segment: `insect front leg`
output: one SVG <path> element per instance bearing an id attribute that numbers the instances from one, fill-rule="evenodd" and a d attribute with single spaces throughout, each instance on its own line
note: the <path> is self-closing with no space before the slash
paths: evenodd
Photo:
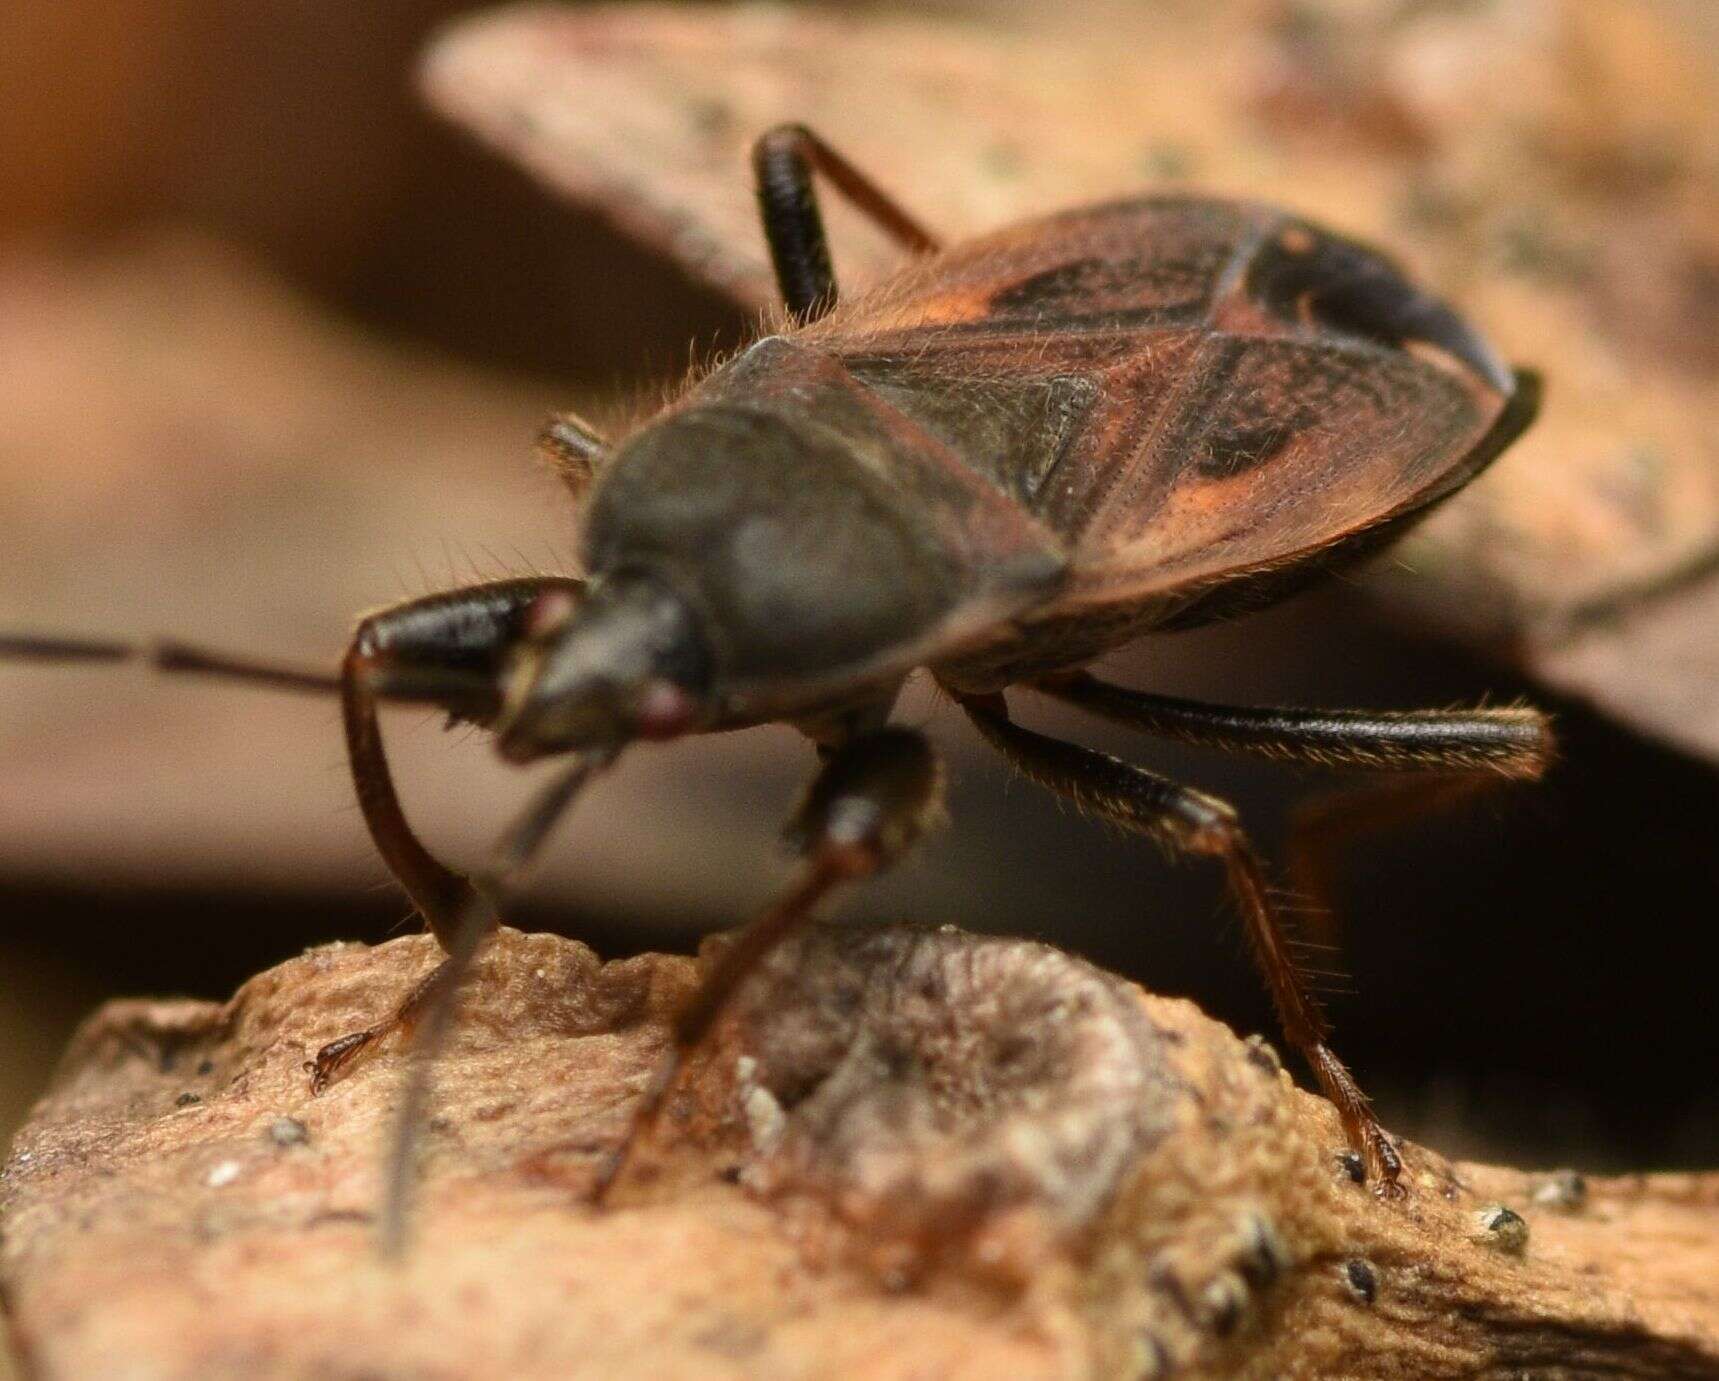
<path id="1" fill-rule="evenodd" d="M 1269 896 L 1263 866 L 1229 804 L 1104 754 L 1044 736 L 1013 724 L 1002 696 L 959 697 L 961 705 L 984 737 L 1030 779 L 1104 819 L 1152 838 L 1171 851 L 1214 857 L 1224 864 L 1232 897 L 1243 916 L 1255 961 L 1265 980 L 1286 1037 L 1306 1058 L 1324 1095 L 1336 1106 L 1351 1145 L 1361 1156 L 1379 1194 L 1398 1195 L 1401 1160 L 1356 1083 L 1329 1045 L 1330 1027 L 1292 953 L 1287 936 Z"/>
<path id="2" fill-rule="evenodd" d="M 451 941 L 443 945 L 447 956 L 430 977 L 412 991 L 395 1021 L 421 1025 L 389 1149 L 380 1240 L 385 1255 L 398 1256 L 405 1246 L 414 1152 L 430 1101 L 431 1068 L 450 1027 L 461 984 L 486 936 L 502 913 L 505 901 L 552 831 L 593 775 L 613 761 L 612 751 L 582 755 L 541 790 L 495 843 L 485 864 L 474 875 L 466 901 L 454 920 Z"/>
<path id="3" fill-rule="evenodd" d="M 581 597 L 584 583 L 572 578 L 547 576 L 496 581 L 417 599 L 368 616 L 360 623 L 337 675 L 168 640 L 134 642 L 24 633 L 0 633 L 0 659 L 71 663 L 138 661 L 168 673 L 195 675 L 278 689 L 339 694 L 352 774 L 365 823 L 383 859 L 446 952 L 458 956 L 469 915 L 490 916 L 471 881 L 443 865 L 421 844 L 405 818 L 386 758 L 377 713 L 379 703 L 407 703 L 439 707 L 452 721 L 488 726 L 502 710 L 508 655 L 536 629 L 560 622 Z M 413 990 L 390 1018 L 324 1046 L 307 1068 L 316 1091 L 376 1049 L 384 1036 L 407 1031 L 431 1006 L 454 970 L 446 962 Z"/>
<path id="4" fill-rule="evenodd" d="M 942 767 L 922 734 L 899 727 L 862 733 L 831 752 L 784 834 L 803 859 L 800 870 L 774 905 L 738 933 L 675 1022 L 670 1050 L 654 1073 L 620 1145 L 599 1172 L 591 1200 L 600 1204 L 648 1139 L 680 1073 L 726 1011 L 738 990 L 774 949 L 809 921 L 818 903 L 838 885 L 871 876 L 892 864 L 942 815 Z"/>
<path id="5" fill-rule="evenodd" d="M 753 145 L 753 164 L 762 221 L 778 282 L 790 316 L 800 325 L 828 314 L 837 303 L 837 287 L 825 229 L 813 181 L 814 172 L 821 173 L 854 205 L 912 253 L 934 253 L 938 242 L 872 181 L 806 127 L 790 123 L 770 130 Z"/>
<path id="6" fill-rule="evenodd" d="M 341 667 L 340 696 L 350 767 L 363 818 L 380 855 L 443 948 L 453 954 L 464 915 L 481 903 L 470 880 L 442 864 L 422 845 L 404 814 L 385 753 L 377 710 L 381 701 L 429 704 L 447 712 L 450 722 L 491 723 L 502 707 L 502 681 L 508 653 L 529 635 L 535 617 L 556 617 L 581 594 L 582 583 L 571 578 L 541 577 L 501 581 L 421 598 L 366 617 L 359 626 Z M 307 1066 L 316 1092 L 377 1050 L 385 1036 L 408 1033 L 446 979 L 446 962 L 414 988 L 390 1017 L 326 1045 Z"/>

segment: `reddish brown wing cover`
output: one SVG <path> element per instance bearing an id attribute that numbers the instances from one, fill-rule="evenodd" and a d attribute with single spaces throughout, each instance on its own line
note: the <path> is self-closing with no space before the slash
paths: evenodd
<path id="1" fill-rule="evenodd" d="M 1545 412 L 1499 466 L 1362 583 L 1375 597 L 1601 705 L 1610 716 L 1719 761 L 1719 642 L 1708 634 L 1719 600 L 1719 376 L 1712 318 L 1719 172 L 1713 5 L 1652 0 L 1551 0 L 1534 6 L 1358 5 L 1342 0 L 1237 5 L 1076 2 L 1056 5 L 994 4 L 933 16 L 816 7 L 526 6 L 485 13 L 451 28 L 429 55 L 424 83 L 435 105 L 574 200 L 593 207 L 752 309 L 776 300 L 744 168 L 749 140 L 778 121 L 806 122 L 950 240 L 1144 186 L 1225 188 L 1308 213 L 1390 247 L 1475 314 L 1511 358 L 1537 367 L 1549 382 Z M 832 196 L 824 200 L 844 292 L 874 282 L 900 264 L 900 251 Z"/>
<path id="2" fill-rule="evenodd" d="M 1060 214 L 962 245 L 841 310 L 809 333 L 902 409 L 949 440 L 971 464 L 1042 517 L 1068 544 L 1082 601 L 1129 600 L 1224 573 L 1288 561 L 1444 494 L 1507 400 L 1511 378 L 1483 342 L 1442 303 L 1413 289 L 1382 256 L 1264 206 L 1199 198 L 1150 198 Z"/>

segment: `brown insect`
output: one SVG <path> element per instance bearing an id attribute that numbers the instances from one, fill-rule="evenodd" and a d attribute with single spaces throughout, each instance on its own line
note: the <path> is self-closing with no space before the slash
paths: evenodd
<path id="1" fill-rule="evenodd" d="M 160 667 L 339 693 L 357 794 L 375 844 L 448 955 L 392 1015 L 323 1049 L 308 1068 L 318 1090 L 426 1018 L 418 1049 L 434 1048 L 458 982 L 514 879 L 583 784 L 633 742 L 788 721 L 814 740 L 823 766 L 788 831 L 805 863 L 786 893 L 726 951 L 676 1026 L 674 1046 L 595 1188 L 602 1197 L 648 1132 L 678 1071 L 756 964 L 836 886 L 887 868 L 939 814 L 941 769 L 923 736 L 886 722 L 905 677 L 925 667 L 994 746 L 1034 781 L 1169 849 L 1221 859 L 1287 1036 L 1306 1058 L 1379 1191 L 1397 1191 L 1399 1157 L 1328 1041 L 1327 1025 L 1292 955 L 1258 860 L 1229 805 L 1117 759 L 1018 727 L 1004 692 L 1026 686 L 1154 734 L 1292 760 L 1473 778 L 1538 776 L 1552 751 L 1546 719 L 1529 708 L 1393 713 L 1226 708 L 1107 686 L 1081 670 L 1091 658 L 1145 633 L 1206 623 L 1270 602 L 1381 546 L 1484 469 L 1534 418 L 1539 389 L 1532 373 L 1510 371 L 1448 306 L 1415 288 L 1380 254 L 1265 205 L 1193 197 L 1149 197 L 1065 212 L 944 249 L 868 180 L 803 127 L 780 127 L 755 146 L 761 215 L 789 318 L 615 444 L 569 416 L 551 423 L 542 443 L 583 503 L 584 576 L 498 581 L 417 599 L 363 619 L 337 676 L 184 648 L 11 636 L 0 653 L 56 659 L 146 657 Z M 479 876 L 460 877 L 426 852 L 404 818 L 382 750 L 378 702 L 424 703 L 491 731 L 509 761 L 569 754 L 572 763 L 508 832 Z M 919 259 L 862 300 L 840 302 L 812 181 L 819 172 Z M 397 1143 L 391 1228 L 398 1234 L 409 1136 Z M 424 1093 L 419 1079 L 402 1115 L 410 1128 Z"/>

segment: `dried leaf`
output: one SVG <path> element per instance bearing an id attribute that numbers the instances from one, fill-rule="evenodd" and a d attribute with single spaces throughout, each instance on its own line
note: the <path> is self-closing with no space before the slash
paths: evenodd
<path id="1" fill-rule="evenodd" d="M 1691 750 L 1719 758 L 1719 685 L 1669 626 L 1711 643 L 1711 621 L 1657 618 L 1654 601 L 1719 553 L 1719 179 L 1719 66 L 1710 13 L 1672 1 L 1353 5 L 1336 0 L 1260 0 L 1244 5 L 1116 5 L 1092 0 L 1053 8 L 994 5 L 945 19 L 843 14 L 775 7 L 516 7 L 459 24 L 429 52 L 422 79 L 430 101 L 565 194 L 590 204 L 751 308 L 772 298 L 746 171 L 748 142 L 770 124 L 794 118 L 817 127 L 932 225 L 953 237 L 1087 199 L 1184 185 L 1283 202 L 1391 249 L 1474 316 L 1513 359 L 1538 366 L 1550 381 L 1546 415 L 1508 459 L 1416 535 L 1373 588 L 1473 643 L 1512 651 L 1535 673 Z M 896 262 L 892 250 L 850 215 L 830 218 L 846 283 L 863 285 Z"/>

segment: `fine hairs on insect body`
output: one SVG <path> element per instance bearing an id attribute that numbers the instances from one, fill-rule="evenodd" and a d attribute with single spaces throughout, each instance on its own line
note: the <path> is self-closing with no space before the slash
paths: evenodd
<path id="1" fill-rule="evenodd" d="M 637 743 L 781 722 L 802 730 L 820 766 L 787 831 L 802 862 L 783 893 L 725 949 L 675 1023 L 673 1047 L 592 1180 L 592 1200 L 606 1197 L 644 1148 L 682 1067 L 762 960 L 837 888 L 887 869 L 942 815 L 942 767 L 924 734 L 888 721 L 904 679 L 926 670 L 991 744 L 1031 780 L 1170 851 L 1218 860 L 1285 1032 L 1335 1106 L 1365 1174 L 1380 1195 L 1403 1194 L 1398 1153 L 1330 1044 L 1328 1025 L 1297 963 L 1264 866 L 1229 804 L 1119 759 L 1021 727 L 1009 697 L 1034 691 L 1150 734 L 1285 760 L 1417 776 L 1442 794 L 1541 774 L 1553 753 L 1547 719 L 1529 706 L 1399 712 L 1233 707 L 1182 700 L 1100 682 L 1086 664 L 1137 637 L 1246 614 L 1377 550 L 1489 466 L 1535 418 L 1538 377 L 1506 366 L 1475 330 L 1378 252 L 1267 205 L 1186 195 L 1142 197 L 1056 213 L 947 248 L 810 130 L 784 125 L 759 139 L 753 156 L 762 220 L 786 308 L 778 325 L 614 442 L 571 415 L 552 420 L 539 443 L 579 502 L 583 574 L 503 579 L 418 598 L 363 618 L 337 671 L 303 670 L 172 643 L 132 644 L 30 634 L 0 636 L 0 656 L 54 661 L 144 659 L 163 669 L 337 695 L 362 816 L 381 855 L 447 953 L 441 967 L 371 1025 L 325 1046 L 306 1068 L 318 1091 L 408 1036 L 418 1057 L 393 1145 L 385 1239 L 398 1246 L 427 1074 L 465 972 L 522 873 L 584 786 Z M 409 826 L 382 748 L 380 705 L 428 705 L 489 732 L 507 761 L 567 760 L 470 877 L 452 871 L 425 849 Z M 914 257 L 902 274 L 850 303 L 839 296 L 814 184 L 821 175 Z"/>

